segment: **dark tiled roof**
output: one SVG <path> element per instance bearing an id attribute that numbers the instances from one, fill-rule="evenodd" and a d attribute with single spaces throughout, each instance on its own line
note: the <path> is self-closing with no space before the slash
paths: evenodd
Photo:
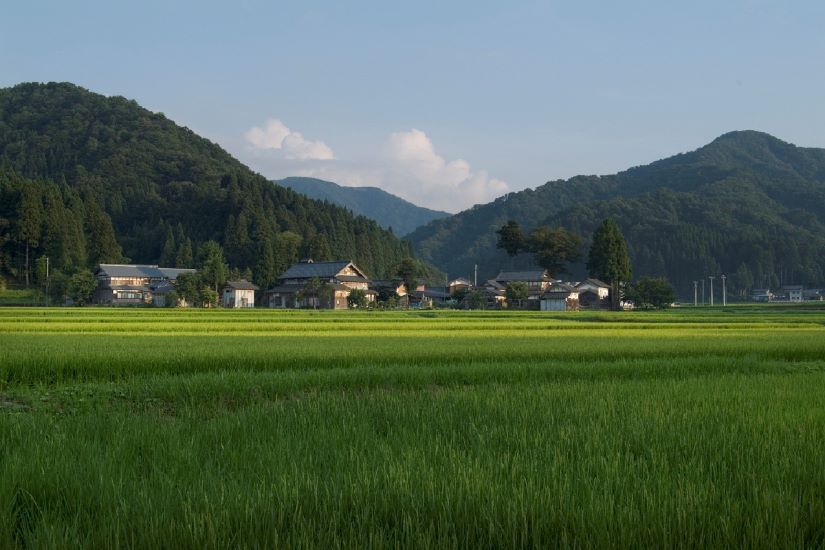
<path id="1" fill-rule="evenodd" d="M 346 275 L 341 275 L 336 277 L 339 281 L 346 282 L 369 282 L 369 280 L 363 277 L 358 276 Z"/>
<path id="2" fill-rule="evenodd" d="M 248 281 L 243 279 L 239 281 L 230 281 L 226 283 L 226 288 L 231 288 L 237 290 L 259 290 L 259 287 Z"/>
<path id="3" fill-rule="evenodd" d="M 281 275 L 279 279 L 310 279 L 315 277 L 322 278 L 330 278 L 334 277 L 343 269 L 349 265 L 352 261 L 347 260 L 343 261 L 319 262 L 303 262 L 294 264 Z"/>
<path id="4" fill-rule="evenodd" d="M 576 285 L 577 288 L 586 285 L 594 286 L 604 288 L 609 288 L 611 286 L 598 279 L 593 278 L 589 278 L 581 282 Z"/>
<path id="5" fill-rule="evenodd" d="M 191 269 L 169 268 L 163 268 L 156 265 L 136 264 L 100 264 L 97 272 L 109 277 L 151 278 L 156 279 L 176 279 L 179 274 L 186 273 L 193 273 L 197 270 Z"/>
<path id="6" fill-rule="evenodd" d="M 500 272 L 495 280 L 498 281 L 538 281 L 540 280 L 545 281 L 550 280 L 545 270 L 533 270 L 530 271 Z"/>
<path id="7" fill-rule="evenodd" d="M 562 283 L 558 283 L 552 285 L 549 289 L 545 291 L 544 296 L 551 295 L 567 295 L 576 290 L 572 286 Z"/>
<path id="8" fill-rule="evenodd" d="M 279 285 L 272 288 L 266 291 L 267 294 L 294 294 L 300 291 L 304 288 L 303 285 Z"/>

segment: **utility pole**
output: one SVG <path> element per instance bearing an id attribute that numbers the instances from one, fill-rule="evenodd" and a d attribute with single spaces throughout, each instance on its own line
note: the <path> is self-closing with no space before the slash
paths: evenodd
<path id="1" fill-rule="evenodd" d="M 49 270 L 50 265 L 48 256 L 47 255 L 45 259 L 46 261 L 46 302 L 47 308 L 50 304 L 49 283 L 50 281 L 49 276 L 50 268 Z"/>
<path id="2" fill-rule="evenodd" d="M 474 288 L 476 288 L 478 287 L 477 280 L 478 268 L 477 264 L 474 264 Z"/>
<path id="3" fill-rule="evenodd" d="M 709 276 L 708 278 L 710 281 L 710 305 L 713 306 L 714 304 L 713 284 L 714 276 Z"/>
<path id="4" fill-rule="evenodd" d="M 703 306 L 704 306 L 706 302 L 705 295 L 705 280 L 703 279 L 701 280 L 702 284 L 702 302 Z"/>
<path id="5" fill-rule="evenodd" d="M 722 282 L 723 286 L 723 290 L 722 294 L 723 300 L 723 306 L 726 306 L 726 275 L 722 274 L 721 277 Z"/>
<path id="6" fill-rule="evenodd" d="M 693 282 L 694 290 L 694 306 L 695 308 L 698 304 L 698 281 L 694 280 Z"/>

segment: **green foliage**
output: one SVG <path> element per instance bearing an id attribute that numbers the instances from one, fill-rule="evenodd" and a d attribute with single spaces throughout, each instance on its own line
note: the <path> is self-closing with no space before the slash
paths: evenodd
<path id="1" fill-rule="evenodd" d="M 200 247 L 200 259 L 198 269 L 202 283 L 212 288 L 217 292 L 222 285 L 226 283 L 229 272 L 223 253 L 221 246 L 215 241 L 208 241 Z"/>
<path id="2" fill-rule="evenodd" d="M 621 284 L 629 282 L 632 276 L 632 270 L 625 240 L 619 227 L 611 218 L 604 220 L 594 232 L 587 262 L 587 268 L 591 277 L 595 277 L 611 285 L 610 296 L 611 304 L 614 309 L 619 308 Z"/>
<path id="3" fill-rule="evenodd" d="M 352 289 L 347 298 L 347 303 L 350 308 L 359 308 L 364 309 L 368 304 L 367 297 L 365 291 L 358 289 Z"/>
<path id="4" fill-rule="evenodd" d="M 510 220 L 496 232 L 499 236 L 496 247 L 503 249 L 511 256 L 515 256 L 520 252 L 527 250 L 527 242 L 525 237 L 518 222 L 513 220 Z"/>
<path id="5" fill-rule="evenodd" d="M 519 306 L 523 305 L 523 301 L 527 299 L 529 295 L 529 289 L 527 283 L 517 281 L 507 283 L 505 292 L 508 304 L 518 305 Z"/>
<path id="6" fill-rule="evenodd" d="M 165 307 L 169 308 L 173 308 L 177 307 L 180 297 L 178 293 L 174 290 L 166 293 L 165 296 Z"/>
<path id="7" fill-rule="evenodd" d="M 487 300 L 485 295 L 483 291 L 477 290 L 471 290 L 467 295 L 465 299 L 468 308 L 472 310 L 481 310 L 486 309 L 487 304 Z"/>
<path id="8" fill-rule="evenodd" d="M 825 189 L 822 184 L 825 171 L 825 150 L 800 148 L 756 132 L 736 132 L 721 137 L 698 150 L 608 176 L 581 176 L 518 192 L 443 220 L 437 220 L 409 235 L 420 257 L 450 273 L 469 273 L 477 263 L 481 278 L 493 277 L 510 260 L 504 251 L 496 248 L 496 232 L 507 219 L 518 220 L 526 231 L 541 225 L 562 226 L 582 236 L 592 235 L 601 221 L 609 217 L 617 222 L 627 242 L 635 276 L 666 276 L 683 295 L 693 295 L 692 281 L 711 275 L 733 274 L 743 262 L 749 269 L 756 287 L 797 284 L 813 287 L 825 286 Z M 515 257 L 513 268 L 529 267 L 530 257 Z M 587 276 L 584 265 L 573 265 L 572 272 L 578 277 Z"/>
<path id="9" fill-rule="evenodd" d="M 88 271 L 80 271 L 69 278 L 67 289 L 67 294 L 73 301 L 75 305 L 82 306 L 90 302 L 97 286 L 97 282 L 93 274 Z"/>
<path id="10" fill-rule="evenodd" d="M 663 278 L 653 278 L 645 277 L 638 280 L 627 289 L 625 295 L 626 299 L 632 301 L 638 307 L 668 308 L 676 299 L 676 294 L 674 289 L 667 279 Z"/>
<path id="11" fill-rule="evenodd" d="M 540 226 L 529 233 L 528 242 L 529 251 L 533 253 L 536 264 L 544 268 L 553 276 L 566 272 L 569 264 L 577 261 L 581 256 L 581 247 L 582 241 L 579 236 L 561 227 L 553 228 L 546 226 Z"/>
<path id="12" fill-rule="evenodd" d="M 353 260 L 375 278 L 388 276 L 401 259 L 411 254 L 409 245 L 365 217 L 355 216 L 344 208 L 308 198 L 270 182 L 246 168 L 218 146 L 122 97 L 106 98 L 70 84 L 24 84 L 0 90 L 0 271 L 6 277 L 23 278 L 26 246 L 34 258 L 45 253 L 55 260 L 55 267 L 69 274 L 102 261 L 129 261 L 193 267 L 194 252 L 210 240 L 222 245 L 228 262 L 241 269 L 258 267 L 259 242 L 270 239 L 275 257 L 274 270 L 278 275 L 297 259 L 303 246 L 321 256 Z M 268 262 L 263 279 L 271 279 L 272 264 Z"/>
<path id="13" fill-rule="evenodd" d="M 419 264 L 412 258 L 406 257 L 396 266 L 395 274 L 405 285 L 408 294 L 414 292 L 418 285 L 418 280 L 421 274 L 421 270 Z"/>
<path id="14" fill-rule="evenodd" d="M 219 294 L 211 288 L 205 287 L 200 290 L 199 297 L 199 303 L 202 307 L 206 307 L 213 308 L 219 306 Z"/>

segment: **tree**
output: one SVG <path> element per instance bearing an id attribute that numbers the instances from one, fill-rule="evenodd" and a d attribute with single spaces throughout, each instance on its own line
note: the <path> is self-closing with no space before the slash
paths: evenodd
<path id="1" fill-rule="evenodd" d="M 632 276 L 632 270 L 625 240 L 617 224 L 612 219 L 606 218 L 600 225 L 594 233 L 587 263 L 587 267 L 591 276 L 602 280 L 610 285 L 610 296 L 612 309 L 618 309 L 620 304 L 620 291 L 622 284 L 628 282 Z"/>
<path id="2" fill-rule="evenodd" d="M 255 282 L 264 289 L 268 289 L 271 285 L 277 281 L 278 274 L 274 250 L 271 239 L 265 234 L 259 241 L 258 261 L 255 270 Z"/>
<path id="3" fill-rule="evenodd" d="M 363 290 L 359 289 L 352 289 L 347 298 L 347 303 L 350 308 L 365 308 L 367 305 L 367 299 L 366 294 Z"/>
<path id="4" fill-rule="evenodd" d="M 90 301 L 97 286 L 97 282 L 94 276 L 90 271 L 85 270 L 74 274 L 69 280 L 67 288 L 67 293 L 77 306 L 81 306 L 86 304 Z"/>
<path id="5" fill-rule="evenodd" d="M 218 293 L 210 288 L 203 288 L 200 292 L 200 296 L 199 296 L 202 307 L 217 307 L 218 303 Z"/>
<path id="6" fill-rule="evenodd" d="M 518 222 L 510 220 L 495 232 L 500 236 L 495 247 L 504 249 L 507 253 L 511 257 L 526 249 L 526 242 L 525 237 Z"/>
<path id="7" fill-rule="evenodd" d="M 177 250 L 173 231 L 171 226 L 168 227 L 164 244 L 159 261 L 160 265 L 165 266 L 171 266 L 176 265 L 176 256 Z"/>
<path id="8" fill-rule="evenodd" d="M 180 268 L 190 268 L 193 263 L 193 256 L 192 243 L 189 237 L 185 237 L 183 241 L 179 244 L 175 258 L 175 267 Z"/>
<path id="9" fill-rule="evenodd" d="M 179 298 L 179 294 L 173 290 L 166 293 L 164 306 L 168 308 L 174 308 L 178 306 Z"/>
<path id="10" fill-rule="evenodd" d="M 566 270 L 567 264 L 579 260 L 580 256 L 581 238 L 577 235 L 562 228 L 552 228 L 548 226 L 541 226 L 531 231 L 528 239 L 529 250 L 534 254 L 536 263 L 547 270 L 553 276 Z"/>
<path id="11" fill-rule="evenodd" d="M 510 282 L 507 284 L 505 292 L 508 303 L 518 304 L 520 308 L 523 304 L 523 300 L 528 299 L 529 291 L 527 283 L 515 281 L 517 282 Z"/>
<path id="12" fill-rule="evenodd" d="M 733 277 L 735 286 L 738 288 L 740 296 L 745 297 L 748 295 L 749 290 L 753 288 L 754 280 L 752 273 L 745 263 L 741 263 Z"/>
<path id="13" fill-rule="evenodd" d="M 223 251 L 221 247 L 217 242 L 210 240 L 202 245 L 200 251 L 200 263 L 199 270 L 203 283 L 214 289 L 214 291 L 217 295 L 218 288 L 226 282 L 228 274 L 228 269 L 224 257 Z"/>
<path id="14" fill-rule="evenodd" d="M 662 308 L 667 308 L 675 301 L 676 297 L 675 290 L 668 280 L 662 277 L 656 278 L 645 277 L 640 279 L 634 284 L 629 286 L 626 295 L 627 299 L 632 300 L 637 307 L 645 308 L 647 307 Z"/>
<path id="15" fill-rule="evenodd" d="M 116 238 L 111 218 L 93 199 L 86 204 L 86 224 L 89 237 L 89 259 L 92 264 L 111 262 L 118 262 L 123 259 L 122 250 Z"/>
<path id="16" fill-rule="evenodd" d="M 420 266 L 418 264 L 412 257 L 407 257 L 402 259 L 396 269 L 396 276 L 399 277 L 406 287 L 408 296 L 415 292 L 418 285 L 418 278 L 421 272 Z"/>
<path id="17" fill-rule="evenodd" d="M 200 298 L 200 289 L 202 285 L 201 279 L 199 273 L 184 273 L 179 275 L 176 280 L 176 291 L 179 297 L 184 299 L 187 304 L 191 306 L 197 304 Z"/>
<path id="18" fill-rule="evenodd" d="M 30 281 L 30 267 L 29 256 L 30 248 L 38 246 L 41 235 L 44 215 L 42 201 L 38 189 L 32 184 L 27 184 L 22 189 L 18 211 L 18 234 L 19 240 L 25 243 L 25 283 L 28 288 Z"/>
<path id="19" fill-rule="evenodd" d="M 477 309 L 486 309 L 487 301 L 484 292 L 478 290 L 474 290 L 469 292 L 465 299 L 468 308 L 476 310 Z"/>

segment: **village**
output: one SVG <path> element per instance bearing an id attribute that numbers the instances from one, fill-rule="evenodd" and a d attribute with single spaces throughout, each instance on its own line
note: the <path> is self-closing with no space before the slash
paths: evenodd
<path id="1" fill-rule="evenodd" d="M 501 271 L 496 277 L 477 284 L 464 277 L 453 278 L 440 286 L 420 277 L 413 290 L 401 279 L 372 279 L 351 260 L 319 261 L 305 259 L 287 268 L 274 287 L 264 289 L 243 278 L 227 281 L 216 290 L 214 305 L 227 308 L 318 309 L 389 308 L 522 309 L 544 311 L 575 311 L 581 309 L 610 309 L 610 285 L 594 277 L 581 281 L 564 281 L 552 278 L 547 270 Z M 96 288 L 91 302 L 96 305 L 125 306 L 188 307 L 196 305 L 178 292 L 178 279 L 197 273 L 194 269 L 167 268 L 154 265 L 126 264 L 100 264 L 95 271 Z M 825 291 L 794 285 L 781 288 L 775 293 L 768 289 L 755 289 L 749 298 L 754 302 L 788 302 L 823 301 Z M 634 303 L 621 301 L 621 309 L 632 309 Z"/>
<path id="2" fill-rule="evenodd" d="M 478 285 L 463 277 L 453 278 L 440 286 L 420 278 L 416 287 L 410 290 L 401 279 L 371 279 L 367 273 L 350 260 L 315 262 L 309 258 L 289 266 L 272 288 L 262 289 L 245 279 L 227 281 L 220 289 L 218 304 L 225 308 L 320 309 L 340 309 L 374 307 L 497 309 L 514 308 L 547 311 L 558 311 L 608 307 L 609 284 L 590 278 L 580 282 L 565 282 L 551 278 L 546 270 L 502 271 L 496 277 Z M 100 264 L 95 271 L 97 285 L 92 302 L 97 305 L 127 306 L 188 307 L 192 305 L 176 291 L 179 277 L 197 273 L 194 269 L 165 268 L 154 265 L 117 264 Z"/>

